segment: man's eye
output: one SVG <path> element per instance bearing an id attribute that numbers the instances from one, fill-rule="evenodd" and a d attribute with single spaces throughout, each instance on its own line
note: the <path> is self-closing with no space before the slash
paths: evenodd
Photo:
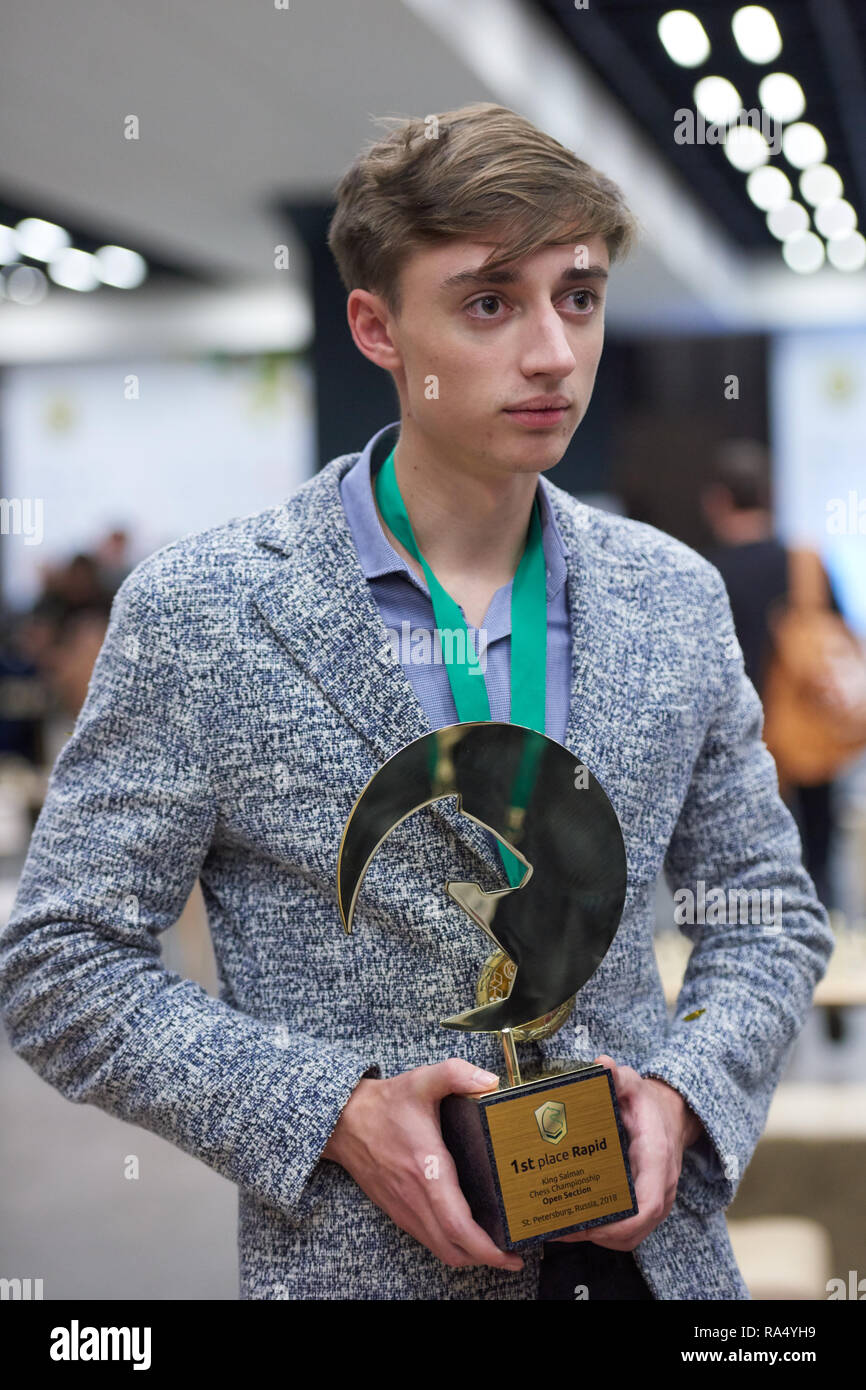
<path id="1" fill-rule="evenodd" d="M 594 304 L 598 297 L 595 292 L 588 289 L 580 289 L 573 292 L 567 297 L 572 298 L 579 295 L 585 297 L 587 301 L 586 306 L 579 311 L 583 313 L 588 313 L 593 309 Z"/>
<path id="2" fill-rule="evenodd" d="M 495 303 L 502 303 L 501 297 L 496 295 L 486 295 L 472 302 L 466 307 L 469 309 L 477 305 Z M 491 317 L 491 315 L 485 313 L 477 316 L 482 317 Z"/>

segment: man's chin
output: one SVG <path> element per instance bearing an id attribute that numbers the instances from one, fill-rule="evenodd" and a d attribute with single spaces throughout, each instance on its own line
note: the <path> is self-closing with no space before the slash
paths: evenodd
<path id="1" fill-rule="evenodd" d="M 544 471 L 554 466 L 564 455 L 577 428 L 577 423 L 572 425 L 570 421 L 563 421 L 558 426 L 549 428 L 518 428 L 512 422 L 505 420 L 503 424 L 508 437 L 508 450 L 512 456 L 521 458 L 537 470 Z"/>

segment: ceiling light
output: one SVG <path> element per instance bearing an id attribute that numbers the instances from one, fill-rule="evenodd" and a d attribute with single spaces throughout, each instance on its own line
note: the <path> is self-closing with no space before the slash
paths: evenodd
<path id="1" fill-rule="evenodd" d="M 774 166 L 766 165 L 755 169 L 749 174 L 746 185 L 748 195 L 754 204 L 765 212 L 790 200 L 793 192 L 791 182 L 782 170 Z"/>
<path id="2" fill-rule="evenodd" d="M 808 229 L 810 220 L 808 212 L 800 203 L 790 201 L 768 211 L 766 220 L 768 228 L 774 237 L 780 240 L 784 240 L 800 232 L 804 232 Z"/>
<path id="3" fill-rule="evenodd" d="M 758 88 L 759 99 L 762 107 L 777 121 L 787 123 L 799 119 L 805 109 L 805 96 L 802 88 L 795 78 L 785 73 L 777 72 L 765 76 L 761 81 Z"/>
<path id="4" fill-rule="evenodd" d="M 845 236 L 857 228 L 857 215 L 852 205 L 844 199 L 838 199 L 821 204 L 814 212 L 814 223 L 823 236 L 829 239 Z"/>
<path id="5" fill-rule="evenodd" d="M 95 258 L 88 253 L 77 249 L 67 249 L 49 263 L 49 275 L 56 284 L 78 291 L 91 291 L 99 286 L 100 278 L 97 272 Z"/>
<path id="6" fill-rule="evenodd" d="M 804 169 L 809 165 L 822 163 L 826 157 L 827 149 L 825 139 L 814 125 L 804 122 L 796 122 L 785 129 L 782 139 L 783 153 L 790 164 L 799 169 Z"/>
<path id="7" fill-rule="evenodd" d="M 46 278 L 41 269 L 36 267 L 22 264 L 14 264 L 5 267 L 0 275 L 0 294 L 11 302 L 27 306 L 37 304 L 44 298 L 48 288 Z"/>
<path id="8" fill-rule="evenodd" d="M 17 260 L 17 241 L 15 233 L 11 227 L 0 224 L 0 264 L 8 263 Z"/>
<path id="9" fill-rule="evenodd" d="M 800 193 L 805 200 L 814 206 L 840 198 L 843 191 L 843 182 L 835 168 L 826 164 L 816 164 L 806 168 L 800 176 L 799 181 Z"/>
<path id="10" fill-rule="evenodd" d="M 734 167 L 743 172 L 752 170 L 768 161 L 770 152 L 768 142 L 760 132 L 747 125 L 733 126 L 725 133 L 724 150 L 727 157 Z"/>
<path id="11" fill-rule="evenodd" d="M 25 218 L 18 222 L 15 228 L 16 245 L 20 254 L 36 260 L 48 261 L 55 257 L 62 249 L 70 245 L 70 237 L 67 231 L 58 225 L 38 218 Z"/>
<path id="12" fill-rule="evenodd" d="M 103 283 L 119 288 L 128 289 L 135 288 L 143 282 L 147 273 L 147 266 L 144 258 L 134 251 L 115 245 L 105 245 L 95 252 L 96 271 Z"/>
<path id="13" fill-rule="evenodd" d="M 735 119 L 743 109 L 740 96 L 733 84 L 723 77 L 711 76 L 701 79 L 695 86 L 693 95 L 696 107 L 707 122 L 714 124 L 727 124 Z"/>
<path id="14" fill-rule="evenodd" d="M 853 231 L 846 236 L 832 239 L 827 246 L 827 258 L 836 269 L 848 272 L 860 270 L 866 263 L 866 238 L 858 231 Z"/>
<path id="15" fill-rule="evenodd" d="M 663 15 L 658 22 L 657 31 L 661 42 L 672 61 L 683 67 L 696 67 L 706 60 L 710 51 L 710 43 L 706 32 L 698 17 L 688 10 L 672 10 Z"/>
<path id="16" fill-rule="evenodd" d="M 796 272 L 806 274 L 813 273 L 821 267 L 825 258 L 824 244 L 818 236 L 811 232 L 805 231 L 796 234 L 785 240 L 782 247 L 783 258 L 790 268 Z"/>
<path id="17" fill-rule="evenodd" d="M 737 10 L 732 19 L 732 28 L 735 40 L 743 56 L 754 63 L 766 63 L 774 60 L 782 50 L 782 40 L 773 15 L 764 6 L 748 5 Z"/>

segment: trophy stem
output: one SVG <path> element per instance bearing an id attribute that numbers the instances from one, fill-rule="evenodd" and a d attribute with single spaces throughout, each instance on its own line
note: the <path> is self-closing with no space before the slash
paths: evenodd
<path id="1" fill-rule="evenodd" d="M 508 1081 L 510 1087 L 517 1087 L 522 1084 L 520 1071 L 513 1034 L 513 1030 L 509 1026 L 501 1029 L 501 1035 Z"/>

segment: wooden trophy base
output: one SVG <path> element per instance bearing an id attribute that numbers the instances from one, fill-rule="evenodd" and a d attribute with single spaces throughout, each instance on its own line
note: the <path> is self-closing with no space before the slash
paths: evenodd
<path id="1" fill-rule="evenodd" d="M 476 1221 L 501 1249 L 516 1249 L 631 1216 L 638 1211 L 627 1155 L 627 1139 L 621 1121 L 611 1072 L 599 1064 L 474 1096 L 449 1095 L 440 1102 L 442 1137 L 455 1162 L 460 1185 Z"/>

